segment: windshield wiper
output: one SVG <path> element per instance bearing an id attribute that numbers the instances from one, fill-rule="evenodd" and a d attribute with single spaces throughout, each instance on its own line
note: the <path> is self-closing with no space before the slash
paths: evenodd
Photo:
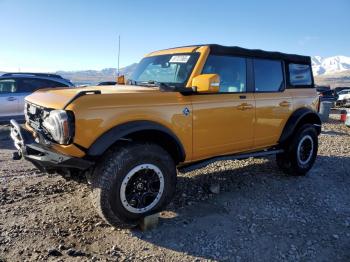
<path id="1" fill-rule="evenodd" d="M 149 81 L 145 81 L 137 82 L 137 84 L 148 86 L 154 86 L 158 87 L 163 91 L 175 91 L 176 87 L 175 86 L 171 86 L 165 83 L 152 80 L 147 80 Z"/>
<path id="2" fill-rule="evenodd" d="M 142 81 L 138 81 L 131 79 L 129 79 L 128 82 L 129 85 L 138 85 L 150 87 L 158 87 L 162 89 L 166 89 L 172 92 L 174 87 L 172 87 L 162 82 L 154 81 L 155 80 Z"/>
<path id="3" fill-rule="evenodd" d="M 188 94 L 193 93 L 193 90 L 189 88 L 184 87 L 172 86 L 169 85 L 165 83 L 152 80 L 147 80 L 149 81 L 141 81 L 139 82 L 135 81 L 136 84 L 139 85 L 153 87 L 160 87 L 158 88 L 162 91 L 171 92 L 179 92 L 183 94 Z"/>

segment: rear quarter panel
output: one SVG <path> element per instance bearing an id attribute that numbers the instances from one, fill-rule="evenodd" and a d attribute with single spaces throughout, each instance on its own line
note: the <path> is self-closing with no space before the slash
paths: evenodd
<path id="1" fill-rule="evenodd" d="M 312 88 L 287 88 L 284 92 L 274 93 L 258 93 L 255 95 L 256 99 L 256 112 L 255 135 L 255 149 L 269 147 L 277 144 L 281 136 L 288 119 L 292 116 L 294 112 L 300 108 L 307 108 L 313 111 L 317 112 L 318 98 L 316 89 Z M 279 103 L 284 101 L 292 103 L 287 107 L 278 106 Z"/>
<path id="2" fill-rule="evenodd" d="M 316 112 L 317 112 L 318 101 L 318 97 L 317 92 L 315 88 L 297 88 L 293 89 L 290 89 L 292 93 L 293 101 L 293 111 L 294 111 L 300 108 L 308 108 Z"/>

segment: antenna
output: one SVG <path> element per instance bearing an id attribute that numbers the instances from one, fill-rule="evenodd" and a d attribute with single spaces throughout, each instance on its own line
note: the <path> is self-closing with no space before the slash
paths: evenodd
<path id="1" fill-rule="evenodd" d="M 118 35 L 118 58 L 117 73 L 118 78 L 120 75 L 120 35 Z"/>

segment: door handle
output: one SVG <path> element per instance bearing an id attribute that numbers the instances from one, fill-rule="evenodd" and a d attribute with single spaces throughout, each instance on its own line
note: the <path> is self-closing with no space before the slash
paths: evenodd
<path id="1" fill-rule="evenodd" d="M 238 106 L 237 107 L 238 110 L 244 110 L 253 109 L 253 105 L 245 103 L 244 103 L 242 104 L 241 104 Z"/>
<path id="2" fill-rule="evenodd" d="M 7 101 L 14 101 L 18 99 L 15 97 L 9 97 L 8 96 Z"/>
<path id="3" fill-rule="evenodd" d="M 287 101 L 283 101 L 278 104 L 282 107 L 289 107 L 291 103 Z"/>

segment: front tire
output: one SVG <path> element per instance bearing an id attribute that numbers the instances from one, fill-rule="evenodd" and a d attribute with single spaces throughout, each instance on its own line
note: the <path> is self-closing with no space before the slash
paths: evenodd
<path id="1" fill-rule="evenodd" d="M 142 218 L 148 215 L 153 214 L 163 209 L 170 201 L 174 193 L 176 185 L 176 169 L 174 161 L 168 153 L 161 147 L 155 144 L 145 143 L 125 143 L 114 148 L 106 153 L 102 162 L 97 165 L 92 175 L 92 183 L 93 191 L 92 196 L 94 204 L 100 215 L 106 222 L 115 227 L 128 228 L 136 226 Z"/>
<path id="2" fill-rule="evenodd" d="M 284 147 L 285 152 L 276 155 L 277 164 L 281 170 L 285 173 L 289 175 L 300 176 L 305 175 L 312 167 L 315 161 L 317 156 L 318 146 L 318 137 L 317 132 L 314 126 L 310 124 L 305 124 L 296 132 L 294 136 L 291 140 L 289 144 Z"/>

